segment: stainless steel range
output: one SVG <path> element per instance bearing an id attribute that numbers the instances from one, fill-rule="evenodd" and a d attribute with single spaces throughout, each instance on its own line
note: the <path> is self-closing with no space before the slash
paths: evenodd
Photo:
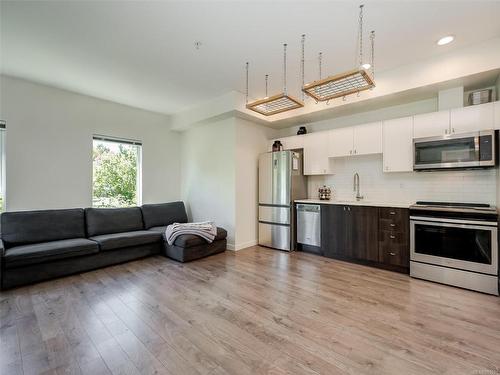
<path id="1" fill-rule="evenodd" d="M 499 295 L 498 262 L 498 239 L 497 235 L 498 221 L 498 215 L 495 207 L 485 204 L 447 203 L 439 202 L 418 202 L 410 208 L 410 276 L 491 294 Z"/>

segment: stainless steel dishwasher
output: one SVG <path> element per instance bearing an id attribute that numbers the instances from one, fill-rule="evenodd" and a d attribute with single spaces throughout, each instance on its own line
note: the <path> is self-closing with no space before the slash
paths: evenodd
<path id="1" fill-rule="evenodd" d="M 297 204 L 296 208 L 297 210 L 297 243 L 310 246 L 321 247 L 321 209 L 320 205 L 312 204 Z"/>

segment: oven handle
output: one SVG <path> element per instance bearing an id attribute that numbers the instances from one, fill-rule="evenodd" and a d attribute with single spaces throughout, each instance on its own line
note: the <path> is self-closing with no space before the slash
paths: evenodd
<path id="1" fill-rule="evenodd" d="M 410 221 L 413 223 L 430 224 L 428 225 L 455 227 L 463 228 L 480 229 L 487 229 L 496 231 L 498 226 L 498 222 L 490 222 L 470 220 L 456 219 L 449 219 L 425 217 L 414 216 L 410 216 Z"/>

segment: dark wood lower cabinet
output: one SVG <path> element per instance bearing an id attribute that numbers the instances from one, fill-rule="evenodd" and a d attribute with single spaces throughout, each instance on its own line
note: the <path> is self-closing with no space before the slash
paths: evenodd
<path id="1" fill-rule="evenodd" d="M 342 259 L 371 264 L 375 266 L 382 266 L 407 273 L 409 265 L 409 221 L 407 209 L 394 209 L 365 206 L 349 206 L 324 204 L 321 208 L 321 239 L 323 255 L 332 258 Z"/>
<path id="2" fill-rule="evenodd" d="M 348 222 L 348 218 L 345 213 L 345 207 L 337 205 L 321 205 L 321 246 L 323 251 L 323 255 L 332 258 L 339 257 L 343 257 L 350 253 L 349 237 L 346 228 L 350 227 L 350 223 Z"/>
<path id="3" fill-rule="evenodd" d="M 379 241 L 379 262 L 389 265 L 403 268 L 404 269 L 409 269 L 409 209 L 389 208 L 380 208 L 379 215 L 379 226 L 380 230 Z"/>
<path id="4" fill-rule="evenodd" d="M 378 215 L 378 207 L 352 206 L 349 209 L 352 225 L 352 236 L 353 258 L 371 261 L 379 261 L 378 236 L 379 238 Z"/>

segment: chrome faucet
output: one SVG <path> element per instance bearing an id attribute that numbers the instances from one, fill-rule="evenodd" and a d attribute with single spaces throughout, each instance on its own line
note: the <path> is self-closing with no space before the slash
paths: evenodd
<path id="1" fill-rule="evenodd" d="M 362 200 L 364 197 L 360 195 L 360 178 L 358 173 L 357 172 L 354 174 L 353 191 L 357 192 L 356 193 L 356 197 L 355 197 L 357 201 Z"/>

